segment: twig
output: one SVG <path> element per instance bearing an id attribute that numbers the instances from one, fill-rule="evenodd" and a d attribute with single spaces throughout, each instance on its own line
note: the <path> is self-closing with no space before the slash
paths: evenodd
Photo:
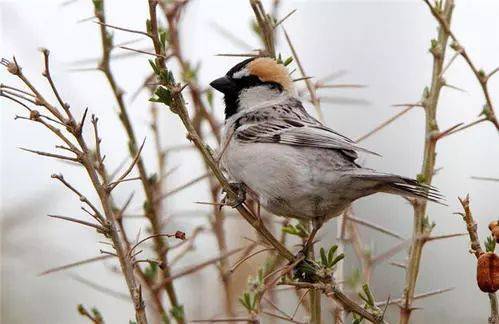
<path id="1" fill-rule="evenodd" d="M 377 224 L 370 222 L 366 220 L 355 217 L 353 215 L 349 215 L 347 219 L 356 223 L 360 224 L 378 231 L 380 232 L 401 240 L 405 240 L 406 239 L 399 234 L 398 234 Z"/>
<path id="2" fill-rule="evenodd" d="M 108 24 L 101 21 L 94 21 L 94 23 L 114 29 L 123 31 L 131 33 L 143 35 L 147 37 L 151 37 L 147 32 L 120 27 L 113 25 Z"/>
<path id="3" fill-rule="evenodd" d="M 196 272 L 201 269 L 205 267 L 220 261 L 222 259 L 226 258 L 243 250 L 246 247 L 241 247 L 243 248 L 238 248 L 230 251 L 224 254 L 210 259 L 194 266 L 192 266 L 166 278 L 154 288 L 162 287 L 161 286 L 178 278 Z"/>
<path id="4" fill-rule="evenodd" d="M 425 298 L 445 293 L 451 291 L 455 289 L 454 287 L 449 287 L 451 288 L 439 289 L 435 290 L 415 295 L 414 300 L 424 299 Z M 404 300 L 402 299 L 404 298 L 399 298 L 395 299 L 389 299 L 385 301 L 380 302 L 376 302 L 376 304 L 375 305 L 379 307 L 385 305 L 390 305 L 399 303 Z"/>
<path id="5" fill-rule="evenodd" d="M 155 199 L 159 200 L 162 200 L 171 196 L 183 190 L 188 188 L 197 183 L 209 177 L 211 175 L 208 173 L 206 173 L 193 179 L 184 184 L 177 187 L 163 194 L 157 198 Z"/>
<path id="6" fill-rule="evenodd" d="M 145 139 L 144 139 L 135 156 L 130 165 L 120 177 L 115 181 L 114 181 L 108 185 L 108 191 L 110 192 L 120 183 L 124 181 L 124 180 L 130 173 L 141 157 L 140 156 L 145 143 Z"/>
<path id="7" fill-rule="evenodd" d="M 431 86 L 424 95 L 422 104 L 425 110 L 426 116 L 425 144 L 422 167 L 420 177 L 423 183 L 431 185 L 433 176 L 435 172 L 436 148 L 436 136 L 439 132 L 436 116 L 440 93 L 445 81 L 441 77 L 443 69 L 446 49 L 449 36 L 449 31 L 441 27 L 438 32 L 438 37 L 430 51 L 433 56 L 433 66 Z M 404 298 L 401 303 L 400 314 L 400 324 L 408 324 L 410 319 L 416 284 L 418 276 L 423 248 L 425 241 L 423 237 L 427 236 L 431 231 L 431 227 L 426 220 L 425 222 L 427 201 L 416 201 L 413 203 L 414 215 L 413 234 L 407 267 L 404 291 Z M 442 14 L 446 22 L 450 23 L 454 4 L 453 0 L 447 0 L 443 5 Z"/>
<path id="8" fill-rule="evenodd" d="M 104 10 L 104 0 L 98 7 L 94 1 L 94 13 L 100 23 L 100 32 L 102 48 L 102 57 L 99 66 L 105 75 L 119 108 L 121 121 L 129 140 L 129 147 L 130 155 L 134 157 L 138 156 L 136 163 L 148 206 L 145 210 L 146 216 L 151 225 L 151 229 L 153 234 L 161 233 L 160 214 L 160 204 L 153 201 L 156 194 L 154 184 L 150 181 L 149 176 L 142 158 L 138 154 L 138 146 L 135 133 L 125 104 L 123 98 L 123 92 L 119 87 L 111 70 L 110 63 L 110 54 L 113 47 L 113 42 L 106 29 L 106 18 Z M 154 248 L 157 258 L 161 260 L 164 266 L 161 274 L 167 278 L 170 274 L 166 252 L 162 254 L 165 249 L 165 243 L 162 237 L 159 236 L 154 238 Z M 174 287 L 172 283 L 168 283 L 164 288 L 173 307 L 179 307 L 179 302 Z M 158 37 L 157 22 L 151 22 L 151 32 L 150 38 Z M 155 52 L 160 55 L 164 55 L 164 52 Z M 178 324 L 183 324 L 184 320 L 180 320 Z M 158 59 L 164 60 L 164 58 L 159 57 Z"/>
<path id="9" fill-rule="evenodd" d="M 408 107 L 401 111 L 396 114 L 385 121 L 383 122 L 372 130 L 365 134 L 365 135 L 361 136 L 354 141 L 358 143 L 362 141 L 373 135 L 387 126 L 414 108 L 417 105 L 409 105 Z"/>
<path id="10" fill-rule="evenodd" d="M 266 54 L 271 57 L 275 57 L 275 50 L 274 37 L 273 33 L 274 27 L 270 19 L 270 16 L 266 13 L 264 8 L 260 0 L 250 0 L 250 4 L 254 12 L 261 36 L 265 46 Z"/>
<path id="11" fill-rule="evenodd" d="M 75 262 L 61 266 L 55 267 L 47 270 L 40 273 L 39 276 L 47 275 L 48 274 L 57 272 L 75 267 L 86 264 L 103 260 L 107 259 L 111 257 L 110 255 L 102 255 L 104 256 L 99 256 Z"/>
<path id="12" fill-rule="evenodd" d="M 298 10 L 296 9 L 294 9 L 286 15 L 281 19 L 278 21 L 273 25 L 273 29 L 275 29 L 276 28 L 286 20 Z"/>
<path id="13" fill-rule="evenodd" d="M 242 264 L 246 261 L 255 256 L 261 253 L 274 250 L 274 248 L 266 248 L 259 250 L 252 253 L 239 260 L 234 264 L 230 270 L 231 274 L 232 273 Z"/>
<path id="14" fill-rule="evenodd" d="M 491 97 L 489 93 L 488 84 L 489 76 L 494 74 L 497 70 L 493 70 L 488 76 L 481 70 L 479 70 L 471 60 L 464 47 L 461 46 L 457 38 L 450 28 L 450 16 L 447 16 L 446 12 L 441 12 L 432 5 L 429 0 L 423 0 L 429 8 L 432 14 L 436 19 L 442 28 L 442 32 L 450 36 L 453 41 L 452 48 L 463 57 L 475 76 L 480 85 L 486 101 L 486 106 L 483 112 L 486 118 L 499 130 L 499 121 L 496 117 Z"/>
<path id="15" fill-rule="evenodd" d="M 306 78 L 308 79 L 304 79 L 307 88 L 310 96 L 310 99 L 316 110 L 320 120 L 323 120 L 323 116 L 320 107 L 320 101 L 316 93 L 315 88 L 310 79 Z M 302 77 L 306 77 L 307 75 L 304 70 L 303 66 L 290 38 L 284 27 L 282 27 L 286 40 L 294 58 Z"/>
<path id="16" fill-rule="evenodd" d="M 119 46 L 119 48 L 130 51 L 138 53 L 145 54 L 157 57 L 161 57 L 162 58 L 167 59 L 170 57 L 162 54 L 158 54 L 151 52 L 143 50 L 137 49 L 132 48 L 124 46 Z"/>
<path id="17" fill-rule="evenodd" d="M 60 155 L 46 152 L 28 149 L 26 148 L 18 148 L 24 151 L 40 155 L 54 158 L 62 160 L 65 160 L 73 162 L 78 162 L 80 161 L 76 158 Z"/>
<path id="18" fill-rule="evenodd" d="M 106 233 L 107 232 L 106 228 L 100 225 L 95 224 L 81 220 L 64 216 L 54 215 L 46 215 L 49 217 L 54 218 L 61 219 L 72 222 L 81 224 L 87 226 L 92 227 L 96 229 L 100 232 L 102 233 Z"/>

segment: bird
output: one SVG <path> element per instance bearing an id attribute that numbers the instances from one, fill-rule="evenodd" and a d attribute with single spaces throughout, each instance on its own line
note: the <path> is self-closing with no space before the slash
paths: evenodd
<path id="1" fill-rule="evenodd" d="M 381 192 L 440 203 L 443 197 L 436 188 L 406 177 L 365 168 L 356 162 L 359 153 L 378 154 L 357 145 L 353 140 L 326 126 L 307 112 L 297 95 L 290 74 L 284 65 L 269 57 L 252 57 L 235 65 L 222 77 L 213 81 L 209 84 L 224 95 L 225 115 L 220 162 L 222 170 L 227 174 L 234 187 L 248 193 L 267 211 L 278 216 L 322 223 L 341 214 L 349 205 L 358 199 Z"/>

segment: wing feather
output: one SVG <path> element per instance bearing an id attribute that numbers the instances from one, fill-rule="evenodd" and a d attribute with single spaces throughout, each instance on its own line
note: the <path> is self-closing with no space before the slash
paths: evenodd
<path id="1" fill-rule="evenodd" d="M 358 146 L 350 139 L 325 126 L 311 116 L 305 111 L 300 102 L 297 100 L 284 105 L 267 108 L 265 110 L 272 109 L 272 112 L 257 110 L 244 115 L 244 123 L 236 129 L 236 136 L 241 142 L 266 143 L 275 143 L 289 145 L 322 148 L 327 149 L 340 150 L 347 156 L 353 160 L 355 160 L 359 151 L 377 155 L 378 154 Z M 289 112 L 293 109 L 293 113 Z"/>

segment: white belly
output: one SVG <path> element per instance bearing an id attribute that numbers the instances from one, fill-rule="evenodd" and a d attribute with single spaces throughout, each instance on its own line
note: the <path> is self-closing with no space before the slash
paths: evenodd
<path id="1" fill-rule="evenodd" d="M 343 190 L 348 184 L 348 178 L 343 176 L 342 172 L 335 171 L 334 156 L 329 150 L 311 148 L 297 147 L 287 145 L 266 143 L 249 143 L 241 144 L 232 140 L 223 156 L 222 162 L 224 167 L 235 181 L 244 183 L 252 191 L 256 193 L 261 204 L 264 208 L 273 213 L 282 216 L 299 218 L 334 217 L 352 200 Z"/>

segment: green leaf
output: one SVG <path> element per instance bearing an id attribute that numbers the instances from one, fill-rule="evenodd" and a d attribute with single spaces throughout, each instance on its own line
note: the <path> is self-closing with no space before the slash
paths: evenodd
<path id="1" fill-rule="evenodd" d="M 250 294 L 248 293 L 244 293 L 244 299 L 247 306 L 248 304 L 248 309 L 251 310 L 251 301 Z"/>
<path id="2" fill-rule="evenodd" d="M 424 175 L 420 173 L 418 175 L 417 173 L 416 180 L 420 183 L 425 183 L 426 181 L 426 179 Z"/>
<path id="3" fill-rule="evenodd" d="M 258 271 L 258 280 L 259 284 L 263 284 L 264 282 L 264 272 L 262 268 L 261 267 Z"/>
<path id="4" fill-rule="evenodd" d="M 153 59 L 150 59 L 148 60 L 155 74 L 158 75 L 160 74 L 160 70 L 159 69 L 156 65 Z"/>
<path id="5" fill-rule="evenodd" d="M 251 310 L 256 310 L 257 299 L 256 295 L 253 295 L 251 306 Z"/>
<path id="6" fill-rule="evenodd" d="M 320 249 L 320 253 L 321 261 L 322 265 L 326 267 L 328 266 L 328 261 L 324 248 L 321 247 Z"/>
<path id="7" fill-rule="evenodd" d="M 177 305 L 179 306 L 175 306 L 170 309 L 170 315 L 176 319 L 178 321 L 182 321 L 184 318 L 184 306 L 182 305 Z"/>
<path id="8" fill-rule="evenodd" d="M 212 89 L 207 89 L 206 92 L 206 98 L 208 103 L 211 109 L 212 108 L 213 110 L 213 100 L 214 96 L 213 91 Z"/>
<path id="9" fill-rule="evenodd" d="M 279 53 L 276 59 L 276 62 L 279 64 L 283 64 L 281 53 Z"/>
<path id="10" fill-rule="evenodd" d="M 161 318 L 162 323 L 165 324 L 170 324 L 170 320 L 168 316 L 165 314 L 163 314 Z"/>
<path id="11" fill-rule="evenodd" d="M 99 12 L 103 11 L 103 1 L 101 0 L 92 0 L 95 10 Z"/>
<path id="12" fill-rule="evenodd" d="M 492 236 L 488 236 L 484 242 L 485 247 L 487 252 L 494 252 L 495 250 L 496 245 L 496 241 Z"/>
<path id="13" fill-rule="evenodd" d="M 284 61 L 283 65 L 286 66 L 287 66 L 293 62 L 293 57 L 291 56 L 289 57 Z"/>
<path id="14" fill-rule="evenodd" d="M 163 86 L 159 86 L 155 91 L 154 94 L 155 92 L 156 97 L 151 98 L 150 101 L 163 103 L 166 105 L 171 106 L 172 100 L 171 91 Z"/>
<path id="15" fill-rule="evenodd" d="M 332 267 L 337 264 L 337 263 L 343 259 L 344 259 L 344 255 L 343 253 L 339 255 L 335 258 L 334 259 L 332 262 L 330 267 Z"/>
<path id="16" fill-rule="evenodd" d="M 81 304 L 78 304 L 77 306 L 77 310 L 80 315 L 85 315 L 86 313 L 85 307 Z"/>
<path id="17" fill-rule="evenodd" d="M 328 253 L 328 266 L 332 266 L 333 264 L 333 259 L 334 255 L 336 252 L 338 248 L 338 246 L 337 245 L 333 245 L 330 249 Z"/>
<path id="18" fill-rule="evenodd" d="M 150 262 L 148 266 L 145 268 L 144 272 L 144 276 L 149 279 L 151 279 L 155 278 L 156 274 L 157 274 L 158 266 L 156 263 L 152 262 Z"/>
<path id="19" fill-rule="evenodd" d="M 373 295 L 367 283 L 362 286 L 362 288 L 367 298 L 367 301 L 368 305 L 373 306 L 374 306 L 374 302 L 375 303 Z"/>

